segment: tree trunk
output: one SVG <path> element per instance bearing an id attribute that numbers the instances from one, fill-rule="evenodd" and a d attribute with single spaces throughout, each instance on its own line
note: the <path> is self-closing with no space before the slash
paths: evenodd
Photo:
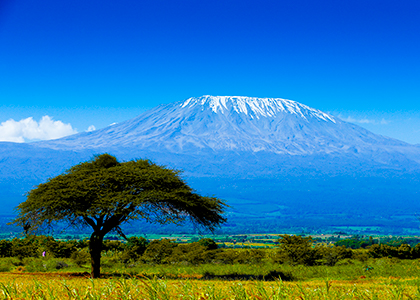
<path id="1" fill-rule="evenodd" d="M 101 274 L 100 267 L 101 255 L 103 240 L 104 235 L 100 233 L 96 232 L 93 232 L 91 236 L 89 243 L 89 250 L 91 258 L 91 278 L 99 278 Z"/>

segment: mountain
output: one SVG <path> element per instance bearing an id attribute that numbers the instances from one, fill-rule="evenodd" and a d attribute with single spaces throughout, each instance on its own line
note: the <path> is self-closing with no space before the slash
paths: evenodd
<path id="1" fill-rule="evenodd" d="M 4 203 L 16 203 L 22 193 L 34 185 L 60 173 L 74 164 L 88 159 L 97 153 L 107 152 L 116 155 L 119 159 L 150 158 L 157 163 L 184 170 L 184 176 L 190 184 L 200 192 L 225 198 L 232 207 L 230 214 L 266 222 L 290 219 L 295 223 L 328 226 L 354 221 L 354 211 L 362 216 L 359 224 L 393 224 L 395 213 L 412 219 L 413 212 L 420 209 L 417 203 L 417 189 L 420 170 L 420 147 L 375 134 L 353 124 L 348 123 L 321 111 L 291 100 L 276 98 L 265 98 L 218 96 L 205 96 L 159 106 L 133 119 L 91 132 L 85 132 L 55 140 L 26 144 L 0 143 L 0 187 L 7 191 L 1 195 Z"/>
<path id="2" fill-rule="evenodd" d="M 327 153 L 347 151 L 351 148 L 370 150 L 385 146 L 394 147 L 405 147 L 409 145 L 396 140 L 376 135 L 360 127 L 340 120 L 320 111 L 294 101 L 283 99 L 264 98 L 203 96 L 198 98 L 190 98 L 185 101 L 162 105 L 131 120 L 110 126 L 104 129 L 91 132 L 87 132 L 52 141 L 37 143 L 42 147 L 57 149 L 90 149 L 108 147 L 137 147 L 174 153 L 188 153 L 199 150 L 226 151 L 247 151 L 254 152 L 267 151 L 279 154 L 302 155 L 317 153 Z"/>

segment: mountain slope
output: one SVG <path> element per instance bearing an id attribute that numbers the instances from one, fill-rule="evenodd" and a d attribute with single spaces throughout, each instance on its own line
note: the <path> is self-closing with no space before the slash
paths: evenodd
<path id="1" fill-rule="evenodd" d="M 216 96 L 204 96 L 157 107 L 133 119 L 95 131 L 82 133 L 55 140 L 26 144 L 0 143 L 0 198 L 4 204 L 3 211 L 9 211 L 23 199 L 23 193 L 52 176 L 56 176 L 74 164 L 89 159 L 95 154 L 107 152 L 122 160 L 138 158 L 148 158 L 159 164 L 184 170 L 184 177 L 199 193 L 225 198 L 230 206 L 229 218 L 239 217 L 250 222 L 257 219 L 264 224 L 269 220 L 278 225 L 280 219 L 290 222 L 327 226 L 334 224 L 374 224 L 382 226 L 402 226 L 401 219 L 394 219 L 395 215 L 407 217 L 420 210 L 420 204 L 418 200 L 420 171 L 420 147 L 389 138 L 374 134 L 360 127 L 294 101 L 282 99 Z"/>
<path id="2" fill-rule="evenodd" d="M 309 155 L 323 153 L 349 153 L 354 156 L 357 152 L 370 153 L 380 151 L 402 152 L 417 161 L 417 149 L 403 142 L 377 135 L 353 124 L 347 123 L 320 111 L 290 100 L 265 98 L 203 96 L 160 106 L 145 113 L 136 118 L 92 132 L 83 133 L 53 141 L 36 143 L 38 146 L 56 149 L 71 149 L 75 150 L 101 148 L 124 147 L 134 147 L 146 150 L 176 153 L 195 153 L 201 151 L 223 151 L 256 152 L 265 151 L 278 154 L 299 155 Z"/>

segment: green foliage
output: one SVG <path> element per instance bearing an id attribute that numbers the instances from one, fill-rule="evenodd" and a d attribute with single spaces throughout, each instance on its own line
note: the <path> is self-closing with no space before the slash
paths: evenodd
<path id="1" fill-rule="evenodd" d="M 218 253 L 217 252 L 215 259 L 217 263 L 222 264 L 228 264 L 233 265 L 237 259 L 238 257 L 238 251 L 231 249 L 222 249 L 224 250 Z"/>
<path id="2" fill-rule="evenodd" d="M 205 246 L 202 245 L 198 242 L 195 242 L 187 244 L 180 244 L 174 248 L 168 260 L 171 263 L 196 265 L 205 263 L 210 262 L 213 256 L 208 254 L 210 254 L 212 250 L 207 250 Z"/>
<path id="3" fill-rule="evenodd" d="M 10 271 L 17 266 L 22 264 L 22 262 L 16 258 L 7 257 L 9 258 L 4 258 L 0 259 L 0 272 L 8 272 Z"/>
<path id="4" fill-rule="evenodd" d="M 301 265 L 306 265 L 308 266 L 315 265 L 319 256 L 316 249 L 312 248 L 313 242 L 312 237 L 293 236 L 285 235 L 281 235 L 281 237 L 279 240 L 279 249 L 277 254 L 275 258 L 275 261 L 282 264 Z"/>
<path id="5" fill-rule="evenodd" d="M 320 259 L 317 264 L 322 264 L 330 266 L 334 266 L 335 264 L 341 260 L 354 258 L 353 257 L 353 251 L 343 246 L 335 246 L 331 247 L 325 246 L 320 246 L 322 247 L 317 247 L 316 249 L 320 258 Z"/>
<path id="6" fill-rule="evenodd" d="M 130 237 L 126 243 L 113 240 L 104 240 L 102 251 L 106 257 L 109 264 L 134 262 L 139 263 L 144 262 L 152 264 L 172 264 L 195 265 L 211 263 L 216 263 L 228 265 L 239 264 L 248 264 L 253 265 L 271 261 L 284 264 L 325 265 L 330 266 L 351 264 L 353 260 L 365 262 L 372 258 L 393 257 L 399 259 L 413 259 L 420 258 L 420 243 L 412 248 L 407 244 L 402 244 L 398 247 L 375 244 L 366 249 L 358 249 L 354 250 L 343 246 L 329 246 L 318 244 L 313 246 L 309 238 L 298 237 L 288 243 L 284 242 L 285 238 L 283 237 L 278 251 L 267 249 L 233 249 L 229 248 L 215 249 L 217 245 L 212 239 L 203 239 L 196 242 L 185 244 L 177 244 L 168 240 L 156 240 L 150 243 L 142 237 Z M 88 248 L 89 240 L 79 240 L 59 241 L 50 236 L 35 236 L 29 235 L 22 239 L 0 240 L 0 249 L 3 257 L 15 257 L 21 260 L 28 257 L 40 258 L 45 251 L 47 258 L 71 258 L 74 263 L 79 266 L 87 264 L 90 259 Z M 293 261 L 293 256 L 302 259 Z M 313 260 L 308 263 L 308 259 Z"/>
<path id="7" fill-rule="evenodd" d="M 420 243 L 420 239 L 417 237 L 404 238 L 402 237 L 381 237 L 379 242 L 377 243 L 389 245 L 390 246 L 397 247 L 397 248 L 403 244 L 407 244 L 411 246 L 411 247 L 415 247 L 416 245 Z"/>
<path id="8" fill-rule="evenodd" d="M 148 245 L 142 258 L 146 263 L 155 264 L 163 264 L 168 263 L 168 259 L 170 255 L 171 255 L 173 250 L 177 245 L 173 242 L 167 239 L 163 239 L 161 240 L 155 240 L 151 241 L 149 245 Z"/>
<path id="9" fill-rule="evenodd" d="M 100 277 L 100 260 L 104 236 L 113 230 L 123 236 L 120 226 L 122 223 L 142 217 L 148 221 L 162 224 L 171 223 L 179 224 L 188 218 L 195 224 L 213 230 L 226 220 L 222 215 L 225 205 L 221 200 L 213 197 L 204 197 L 197 194 L 181 179 L 179 171 L 166 168 L 152 163 L 148 160 L 137 160 L 119 163 L 116 158 L 108 154 L 97 155 L 93 160 L 76 165 L 65 172 L 39 185 L 27 194 L 27 200 L 18 206 L 19 216 L 13 223 L 20 225 L 27 231 L 43 230 L 46 226 L 51 229 L 56 222 L 67 222 L 71 225 L 91 226 L 93 232 L 89 241 L 89 247 L 92 264 L 92 277 Z M 52 242 L 50 250 L 59 255 L 69 254 L 58 246 Z M 19 255 L 30 253 L 29 249 L 30 245 L 22 245 Z"/>
<path id="10" fill-rule="evenodd" d="M 147 220 L 163 223 L 178 223 L 182 221 L 188 216 L 195 223 L 211 229 L 226 221 L 221 215 L 225 205 L 221 200 L 213 197 L 202 197 L 195 193 L 179 176 L 180 171 L 165 168 L 152 163 L 148 160 L 138 160 L 119 163 L 116 158 L 108 154 L 97 156 L 91 161 L 78 164 L 62 174 L 50 179 L 45 183 L 39 185 L 27 194 L 27 200 L 18 206 L 20 215 L 14 222 L 23 226 L 29 224 L 31 231 L 40 228 L 45 224 L 50 225 L 57 221 L 67 221 L 71 224 L 80 224 L 85 226 L 100 227 L 104 234 L 115 229 L 123 222 L 141 217 Z"/>
<path id="11" fill-rule="evenodd" d="M 206 248 L 206 250 L 214 250 L 218 249 L 218 245 L 217 244 L 213 239 L 208 238 L 204 238 L 200 240 L 199 239 L 198 243 Z"/>
<path id="12" fill-rule="evenodd" d="M 405 259 L 420 258 L 420 244 L 416 245 L 413 249 L 410 245 L 406 244 L 402 244 L 398 247 L 395 247 L 384 244 L 379 245 L 375 244 L 370 247 L 368 252 L 371 257 L 376 258 L 389 257 L 389 258 L 393 257 L 401 259 Z"/>
<path id="13" fill-rule="evenodd" d="M 369 260 L 369 256 L 368 252 L 364 249 L 355 249 L 357 250 L 352 250 L 353 252 L 353 259 L 357 260 L 363 263 Z"/>
<path id="14" fill-rule="evenodd" d="M 122 255 L 122 260 L 126 262 L 132 260 L 136 261 L 140 259 L 140 258 L 144 253 L 149 243 L 148 242 L 145 238 L 141 237 L 131 237 L 127 239 L 127 243 L 125 244 L 124 251 Z"/>
<path id="15" fill-rule="evenodd" d="M 85 249 L 81 249 L 76 251 L 72 253 L 70 257 L 73 262 L 79 267 L 80 267 L 88 263 L 90 259 L 90 255 L 86 248 Z"/>
<path id="16" fill-rule="evenodd" d="M 227 264 L 231 265 L 236 264 L 259 264 L 263 262 L 267 257 L 267 252 L 261 249 L 221 249 L 220 251 L 214 252 L 214 256 L 213 261 L 214 261 L 220 264 Z"/>
<path id="17" fill-rule="evenodd" d="M 127 248 L 126 247 L 121 241 L 109 240 L 104 240 L 103 242 L 102 251 L 109 252 L 107 251 L 118 252 L 123 250 Z"/>
<path id="18" fill-rule="evenodd" d="M 12 256 L 12 252 L 13 244 L 11 241 L 4 240 L 0 240 L 0 257 L 10 257 Z"/>
<path id="19" fill-rule="evenodd" d="M 39 241 L 40 239 L 35 236 L 28 236 L 23 239 L 18 239 L 16 238 L 12 240 L 12 257 L 16 257 L 20 259 L 21 261 L 23 258 L 30 257 L 35 257 L 39 256 L 38 252 L 39 246 Z"/>
<path id="20" fill-rule="evenodd" d="M 59 258 L 70 258 L 71 254 L 76 251 L 76 245 L 73 243 L 60 241 L 56 241 L 53 239 L 51 239 L 47 241 L 45 246 L 46 246 L 47 253 L 49 253 L 53 256 Z"/>
<path id="21" fill-rule="evenodd" d="M 366 248 L 369 246 L 373 245 L 375 242 L 371 237 L 368 239 L 362 239 L 358 236 L 353 236 L 352 238 L 344 239 L 336 242 L 335 245 L 338 246 L 343 246 L 347 248 L 355 249 Z"/>
<path id="22" fill-rule="evenodd" d="M 48 272 L 60 270 L 70 267 L 67 263 L 62 260 L 54 259 L 50 259 L 36 258 L 30 257 L 32 258 L 25 258 L 23 261 L 24 267 L 25 265 L 25 270 L 29 272 Z"/>
<path id="23" fill-rule="evenodd" d="M 266 257 L 266 252 L 260 249 L 246 249 L 248 250 L 244 250 L 238 251 L 238 255 L 234 261 L 235 263 L 244 264 L 261 264 Z"/>

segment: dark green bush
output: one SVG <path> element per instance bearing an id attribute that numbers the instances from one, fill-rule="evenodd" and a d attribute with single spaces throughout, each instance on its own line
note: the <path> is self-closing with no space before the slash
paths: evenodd
<path id="1" fill-rule="evenodd" d="M 121 260 L 126 263 L 126 262 L 131 261 L 135 261 L 139 260 L 146 250 L 149 243 L 148 242 L 145 238 L 141 237 L 131 237 L 127 239 L 127 243 L 125 244 L 123 254 L 122 252 Z"/>
<path id="2" fill-rule="evenodd" d="M 57 241 L 53 239 L 49 239 L 46 243 L 45 248 L 46 248 L 46 252 L 50 255 L 57 258 L 70 258 L 72 254 L 73 253 L 77 251 L 76 245 L 75 244 L 71 242 Z"/>
<path id="3" fill-rule="evenodd" d="M 178 245 L 173 242 L 167 239 L 164 239 L 160 240 L 154 240 L 149 243 L 142 257 L 142 261 L 143 259 L 146 263 L 155 264 L 163 264 L 168 263 L 168 259 L 170 255 L 171 256 L 173 249 Z"/>
<path id="4" fill-rule="evenodd" d="M 377 244 L 373 245 L 369 248 L 368 253 L 372 258 L 377 258 L 390 257 L 397 256 L 398 252 L 397 253 L 397 248 L 384 244 L 378 245 L 380 244 Z"/>
<path id="5" fill-rule="evenodd" d="M 411 246 L 407 244 L 402 244 L 398 247 L 391 246 L 384 244 L 380 244 L 382 245 L 375 244 L 370 247 L 368 251 L 369 255 L 373 258 L 381 258 L 386 257 L 390 258 L 393 257 L 401 259 L 408 259 L 417 258 L 417 252 L 419 248 L 417 246 L 413 248 L 411 248 Z"/>
<path id="6" fill-rule="evenodd" d="M 236 260 L 237 260 L 239 255 L 237 251 L 232 249 L 222 249 L 224 250 L 216 254 L 215 259 L 215 260 L 217 263 L 226 264 L 234 264 Z"/>
<path id="7" fill-rule="evenodd" d="M 12 257 L 12 253 L 13 243 L 10 241 L 4 240 L 0 240 L 0 257 Z"/>
<path id="8" fill-rule="evenodd" d="M 16 238 L 12 240 L 12 256 L 21 259 L 29 257 L 35 257 L 39 256 L 38 250 L 39 246 L 39 239 L 38 239 L 34 236 L 29 236 L 23 239 L 18 239 Z"/>
<path id="9" fill-rule="evenodd" d="M 204 238 L 200 240 L 199 239 L 198 243 L 206 248 L 206 250 L 214 250 L 218 249 L 218 247 L 217 243 L 213 240 L 209 238 Z"/>
<path id="10" fill-rule="evenodd" d="M 176 263 L 196 265 L 200 264 L 211 263 L 215 261 L 218 254 L 222 252 L 222 250 L 216 249 L 212 246 L 208 247 L 204 246 L 198 242 L 194 242 L 187 244 L 180 244 L 174 248 L 171 255 L 167 260 L 171 263 Z M 208 250 L 209 248 L 214 250 Z"/>
<path id="11" fill-rule="evenodd" d="M 316 264 L 320 256 L 317 249 L 313 248 L 313 241 L 311 237 L 293 236 L 286 235 L 282 235 L 279 241 L 279 249 L 277 254 L 274 258 L 274 262 L 282 264 L 299 265 L 304 265 L 311 266 Z"/>
<path id="12" fill-rule="evenodd" d="M 330 266 L 334 266 L 338 261 L 345 259 L 351 259 L 353 256 L 353 251 L 343 246 L 336 246 L 330 247 L 326 246 L 316 247 L 319 256 L 321 257 L 317 263 Z"/>
<path id="13" fill-rule="evenodd" d="M 397 257 L 400 259 L 409 259 L 413 258 L 413 252 L 411 246 L 407 244 L 401 244 L 397 249 Z"/>
<path id="14" fill-rule="evenodd" d="M 372 237 L 369 237 L 369 239 L 363 239 L 359 236 L 356 235 L 351 238 L 344 239 L 336 242 L 335 245 L 336 246 L 343 246 L 347 248 L 356 249 L 364 248 L 362 249 L 364 249 L 371 245 L 375 244 L 375 242 Z"/>

